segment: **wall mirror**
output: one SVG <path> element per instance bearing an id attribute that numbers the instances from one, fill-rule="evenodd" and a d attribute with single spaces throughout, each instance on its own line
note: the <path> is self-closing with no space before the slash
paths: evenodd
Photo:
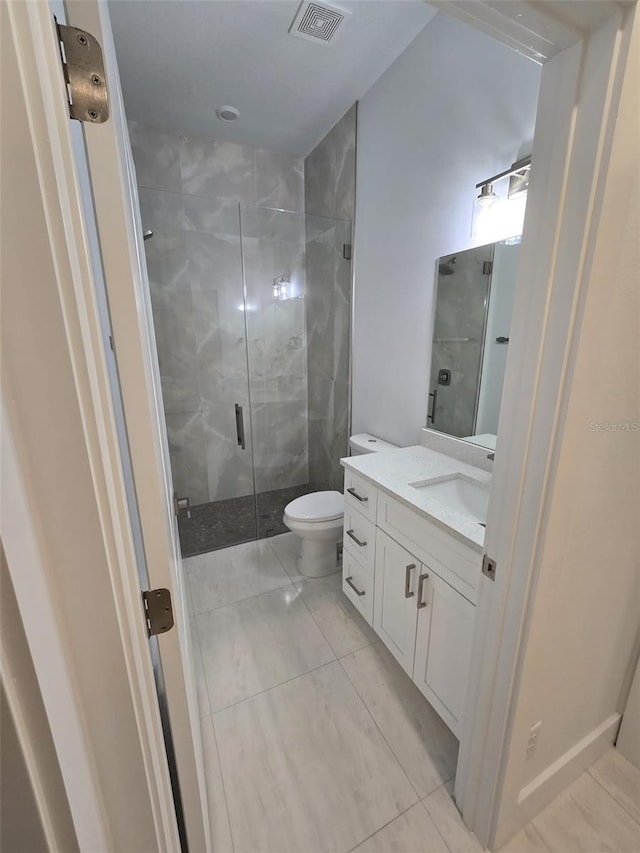
<path id="1" fill-rule="evenodd" d="M 447 255 L 438 259 L 436 271 L 436 290 L 427 427 L 493 449 L 495 445 L 508 348 L 520 244 L 518 237 Z"/>

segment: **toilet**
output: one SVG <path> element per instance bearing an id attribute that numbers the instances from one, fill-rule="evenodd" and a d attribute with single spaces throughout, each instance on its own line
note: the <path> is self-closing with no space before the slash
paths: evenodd
<path id="1" fill-rule="evenodd" d="M 338 546 L 342 540 L 344 509 L 344 496 L 338 491 L 319 491 L 307 494 L 293 500 L 285 507 L 283 520 L 286 526 L 301 539 L 301 547 L 298 559 L 298 567 L 301 574 L 311 578 L 323 577 L 338 570 Z M 349 442 L 352 455 L 360 455 L 397 447 L 365 432 L 351 437 Z"/>

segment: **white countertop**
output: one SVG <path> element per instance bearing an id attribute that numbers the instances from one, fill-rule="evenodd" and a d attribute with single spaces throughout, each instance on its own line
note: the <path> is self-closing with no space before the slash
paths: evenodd
<path id="1" fill-rule="evenodd" d="M 478 468 L 421 446 L 414 446 L 383 451 L 369 454 L 343 458 L 340 464 L 372 482 L 378 487 L 477 551 L 483 550 L 485 528 L 475 521 L 451 510 L 440 502 L 408 484 L 460 473 L 486 484 L 490 483 L 491 474 Z"/>

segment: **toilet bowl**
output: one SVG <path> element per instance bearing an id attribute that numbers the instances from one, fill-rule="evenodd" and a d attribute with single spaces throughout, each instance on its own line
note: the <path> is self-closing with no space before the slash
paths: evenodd
<path id="1" fill-rule="evenodd" d="M 344 499 L 342 494 L 336 491 L 319 491 L 310 493 L 294 500 L 285 507 L 283 520 L 286 526 L 301 539 L 301 547 L 298 558 L 298 570 L 307 577 L 322 577 L 338 570 L 338 546 L 342 539 L 344 511 Z M 369 434 L 363 433 L 351 437 L 349 442 L 351 455 L 359 455 L 398 447 Z"/>
<path id="2" fill-rule="evenodd" d="M 300 573 L 308 577 L 322 577 L 338 570 L 338 545 L 342 539 L 344 508 L 344 499 L 342 494 L 336 491 L 321 491 L 308 494 L 291 501 L 284 509 L 284 524 L 301 539 L 301 547 L 298 559 L 298 566 Z"/>

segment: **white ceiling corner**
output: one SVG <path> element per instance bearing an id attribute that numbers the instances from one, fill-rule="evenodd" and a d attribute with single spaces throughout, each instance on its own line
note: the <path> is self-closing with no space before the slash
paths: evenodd
<path id="1" fill-rule="evenodd" d="M 110 0 L 109 5 L 127 114 L 129 118 L 157 126 L 211 135 L 222 139 L 302 156 L 307 154 L 398 57 L 437 12 L 421 0 L 352 0 L 333 4 L 350 12 L 348 24 L 333 44 L 317 44 L 292 36 L 288 31 L 299 7 L 299 0 Z M 231 124 L 216 119 L 215 108 L 225 103 L 240 109 L 240 120 Z"/>

